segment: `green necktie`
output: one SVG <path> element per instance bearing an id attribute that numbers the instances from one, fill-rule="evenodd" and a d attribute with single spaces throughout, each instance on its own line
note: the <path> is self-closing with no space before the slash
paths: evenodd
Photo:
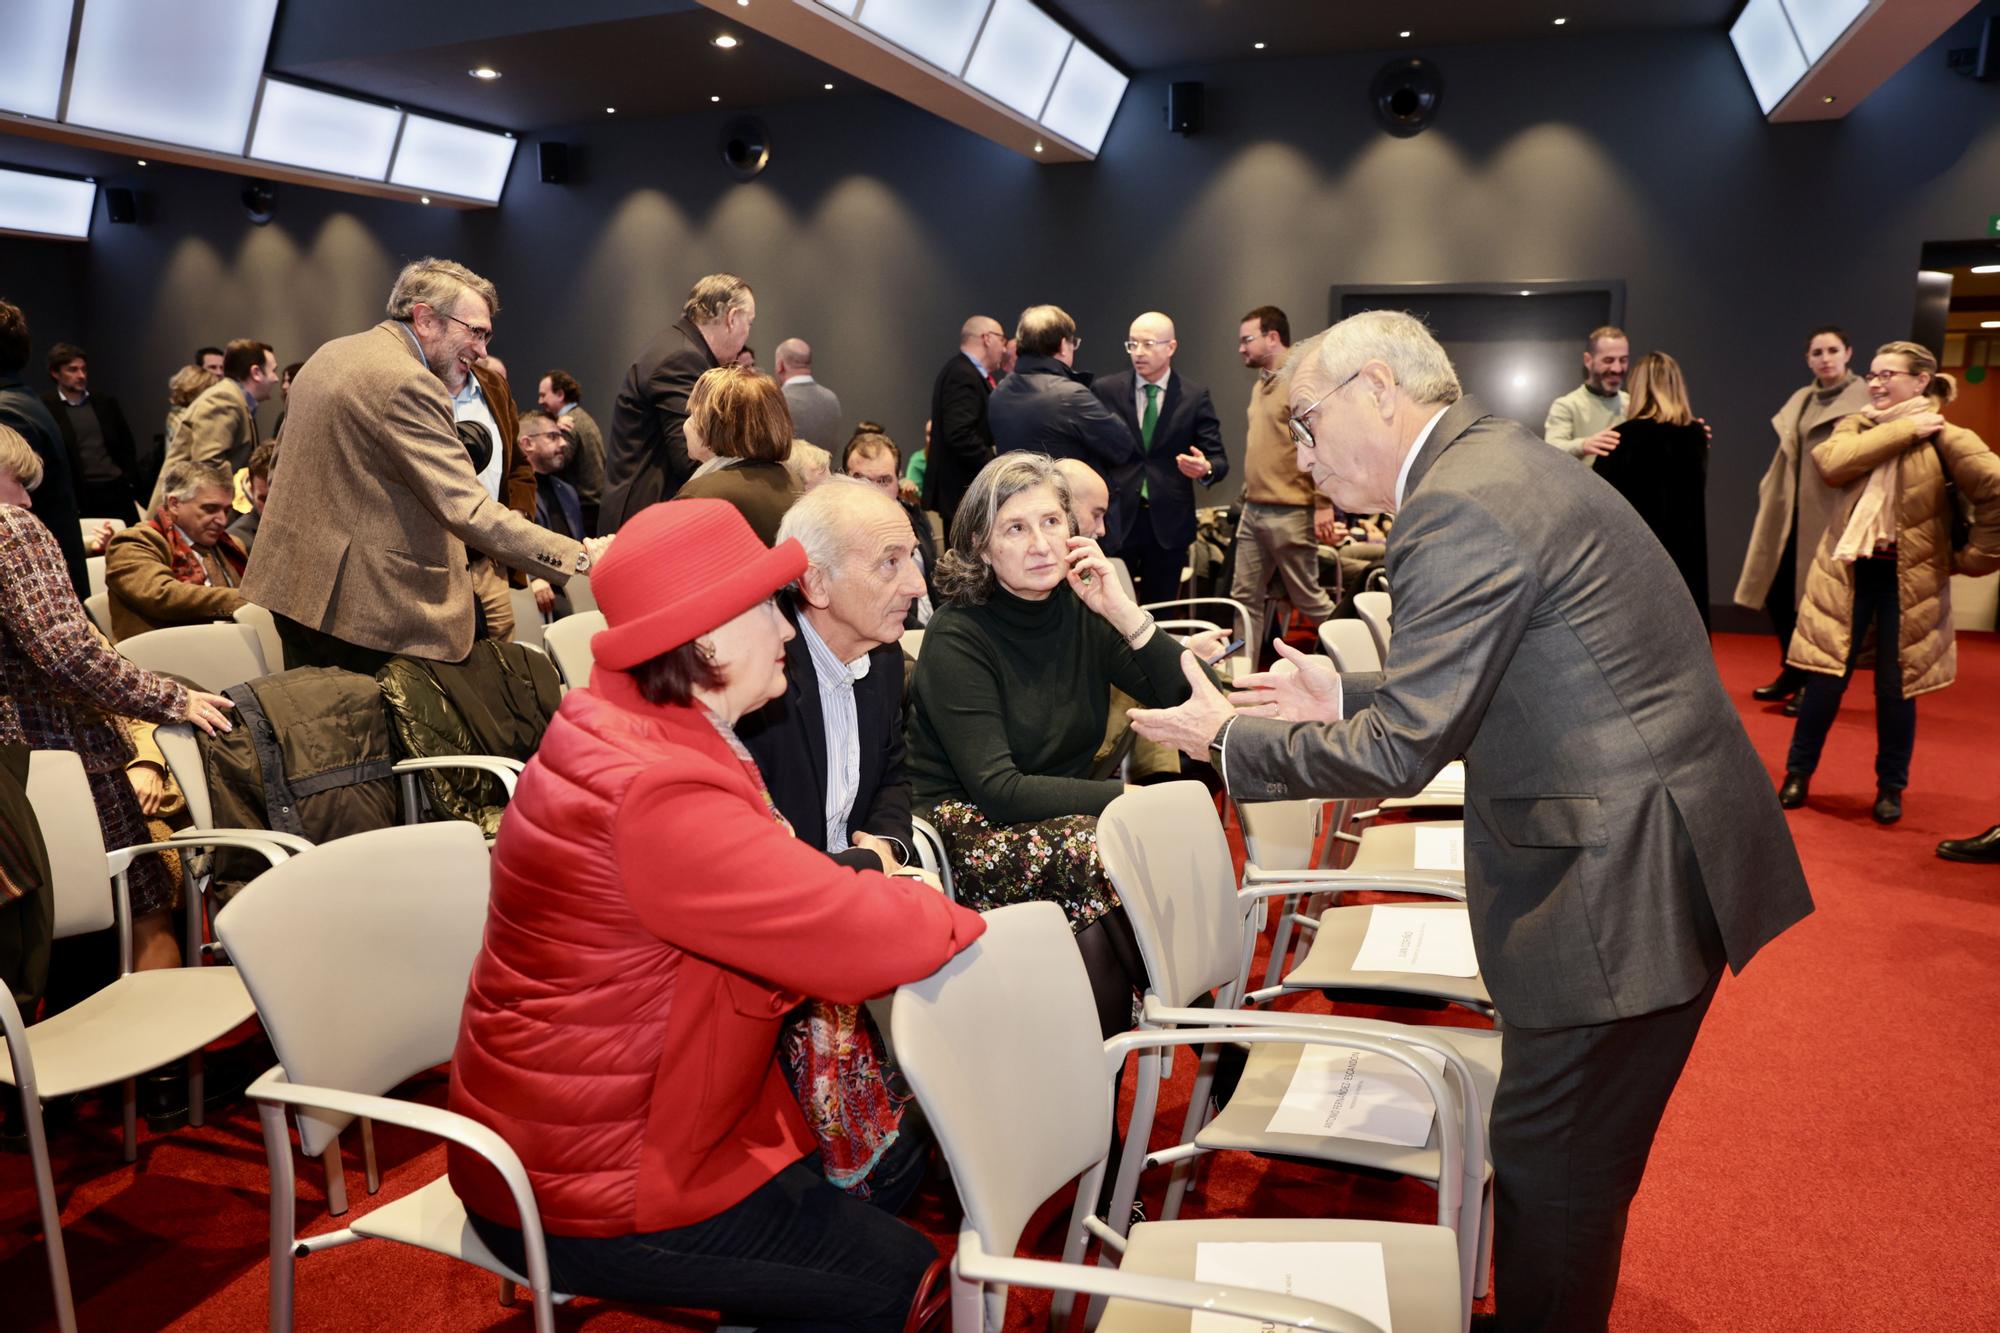
<path id="1" fill-rule="evenodd" d="M 1158 422 L 1160 385 L 1148 383 L 1143 386 L 1146 394 L 1146 406 L 1141 420 L 1142 452 L 1149 453 Z M 1142 500 L 1148 499 L 1149 484 L 1142 479 Z"/>

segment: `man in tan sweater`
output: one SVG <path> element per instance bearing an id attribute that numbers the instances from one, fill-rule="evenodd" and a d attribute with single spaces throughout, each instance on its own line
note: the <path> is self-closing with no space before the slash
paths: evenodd
<path id="1" fill-rule="evenodd" d="M 1259 373 L 1249 404 L 1242 514 L 1235 533 L 1235 562 L 1231 596 L 1249 610 L 1251 661 L 1261 660 L 1269 648 L 1264 618 L 1267 590 L 1275 569 L 1291 605 L 1316 626 L 1333 614 L 1333 603 L 1319 580 L 1318 543 L 1322 534 L 1331 539 L 1334 517 L 1330 504 L 1315 491 L 1311 475 L 1300 470 L 1289 428 L 1286 397 L 1276 378 L 1290 347 L 1289 324 L 1283 310 L 1265 305 L 1246 314 L 1240 324 L 1238 347 L 1246 365 Z"/>

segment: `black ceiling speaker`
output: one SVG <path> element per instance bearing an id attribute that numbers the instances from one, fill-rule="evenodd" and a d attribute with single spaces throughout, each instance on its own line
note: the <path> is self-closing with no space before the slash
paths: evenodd
<path id="1" fill-rule="evenodd" d="M 723 161 L 733 175 L 742 180 L 754 178 L 763 171 L 770 159 L 769 132 L 764 123 L 754 116 L 739 116 L 730 120 L 723 128 L 718 143 Z"/>
<path id="2" fill-rule="evenodd" d="M 1442 79 L 1437 67 L 1428 60 L 1413 58 L 1393 61 L 1379 69 L 1370 86 L 1369 99 L 1378 120 L 1389 133 L 1398 137 L 1411 137 L 1428 128 L 1436 116 L 1442 93 Z"/>
<path id="3" fill-rule="evenodd" d="M 1202 129 L 1203 113 L 1203 84 L 1197 80 L 1169 83 L 1166 113 L 1169 131 L 1186 136 L 1197 133 Z"/>
<path id="4" fill-rule="evenodd" d="M 553 141 L 543 141 L 538 144 L 538 162 L 541 182 L 551 184 L 567 184 L 569 179 L 569 153 L 567 144 Z"/>
<path id="5" fill-rule="evenodd" d="M 274 216 L 276 207 L 276 188 L 269 180 L 249 179 L 244 181 L 239 197 L 251 222 L 259 226 L 268 224 Z"/>
<path id="6" fill-rule="evenodd" d="M 108 220 L 115 224 L 132 224 L 138 221 L 136 196 L 132 190 L 123 188 L 107 187 L 104 192 Z"/>

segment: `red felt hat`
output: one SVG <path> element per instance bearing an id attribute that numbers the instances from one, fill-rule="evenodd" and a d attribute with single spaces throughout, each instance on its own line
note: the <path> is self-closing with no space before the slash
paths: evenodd
<path id="1" fill-rule="evenodd" d="M 808 560 L 798 540 L 787 540 L 774 549 L 765 547 L 738 510 L 723 500 L 700 498 L 653 504 L 622 526 L 591 578 L 592 591 L 608 627 L 591 638 L 595 665 L 623 671 L 684 644 L 736 617 L 800 576 Z"/>

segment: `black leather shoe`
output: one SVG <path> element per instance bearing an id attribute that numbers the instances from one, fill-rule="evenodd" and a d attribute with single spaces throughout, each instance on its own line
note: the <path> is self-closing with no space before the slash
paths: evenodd
<path id="1" fill-rule="evenodd" d="M 1808 792 L 1809 776 L 1788 772 L 1779 791 L 1779 804 L 1786 809 L 1794 809 L 1802 807 L 1806 802 Z"/>
<path id="2" fill-rule="evenodd" d="M 1800 684 L 1791 672 L 1787 671 L 1768 684 L 1756 687 L 1752 691 L 1753 698 L 1762 702 L 1769 702 L 1791 698 L 1799 692 Z"/>
<path id="3" fill-rule="evenodd" d="M 1783 705 L 1782 712 L 1784 716 L 1792 718 L 1798 717 L 1801 710 L 1803 696 L 1802 691 L 1792 695 Z"/>
<path id="4" fill-rule="evenodd" d="M 1902 817 L 1901 790 L 1878 789 L 1877 799 L 1872 808 L 1872 816 L 1877 823 L 1887 825 L 1897 822 Z"/>
<path id="5" fill-rule="evenodd" d="M 178 1129 L 188 1123 L 189 1111 L 185 1070 L 179 1061 L 167 1070 L 158 1070 L 141 1077 L 138 1089 L 138 1110 L 152 1130 L 159 1131 Z"/>
<path id="6" fill-rule="evenodd" d="M 1940 858 L 1960 862 L 1980 864 L 2000 864 L 2000 823 L 1971 838 L 1941 841 L 1935 851 Z"/>

